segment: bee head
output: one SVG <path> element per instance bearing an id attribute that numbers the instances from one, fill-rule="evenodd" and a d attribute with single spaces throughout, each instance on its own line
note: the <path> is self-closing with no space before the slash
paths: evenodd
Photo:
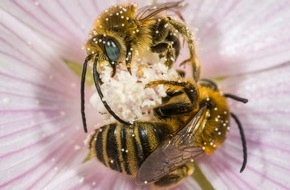
<path id="1" fill-rule="evenodd" d="M 124 57 L 125 47 L 121 42 L 123 41 L 119 37 L 113 34 L 108 34 L 110 35 L 104 34 L 99 34 L 91 37 L 86 44 L 86 48 L 87 54 L 94 54 L 92 55 L 98 54 L 99 56 L 99 61 L 101 64 L 101 66 L 104 66 L 108 64 L 104 64 L 100 62 L 104 62 L 103 61 L 107 62 L 112 66 L 113 70 L 113 76 L 115 73 L 116 66 L 120 61 L 120 57 Z"/>
<path id="2" fill-rule="evenodd" d="M 86 49 L 88 54 L 96 54 L 94 53 L 102 54 L 102 53 L 106 56 L 108 61 L 111 62 L 117 62 L 120 57 L 121 52 L 120 48 L 121 49 L 119 41 L 114 37 L 101 34 L 99 35 L 94 36 L 90 39 L 89 39 L 86 45 L 87 49 Z"/>

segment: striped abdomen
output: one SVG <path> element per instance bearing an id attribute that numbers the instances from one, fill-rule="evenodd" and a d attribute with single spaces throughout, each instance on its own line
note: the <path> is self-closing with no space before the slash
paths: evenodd
<path id="1" fill-rule="evenodd" d="M 136 175 L 138 169 L 143 162 L 167 136 L 171 133 L 170 128 L 167 124 L 162 123 L 146 122 L 136 122 L 130 126 L 128 126 L 118 123 L 109 124 L 102 127 L 96 130 L 95 134 L 91 138 L 89 143 L 90 149 L 90 157 L 96 156 L 103 164 L 112 169 L 117 171 L 131 175 Z"/>

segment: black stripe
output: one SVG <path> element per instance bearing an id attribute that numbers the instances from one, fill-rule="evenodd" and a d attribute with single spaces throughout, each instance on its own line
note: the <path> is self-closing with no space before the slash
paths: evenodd
<path id="1" fill-rule="evenodd" d="M 128 160 L 128 155 L 125 151 L 127 150 L 126 133 L 127 135 L 126 127 L 122 127 L 120 134 L 121 134 L 121 148 L 123 151 L 122 150 L 122 155 L 124 163 L 124 167 L 127 174 L 131 175 L 132 174 L 129 167 Z"/>
<path id="2" fill-rule="evenodd" d="M 150 144 L 148 140 L 148 131 L 147 127 L 148 129 L 147 125 L 145 125 L 143 126 L 138 128 L 140 140 L 141 140 L 142 150 L 143 148 L 143 154 L 146 159 L 151 153 L 150 146 Z"/>
<path id="3" fill-rule="evenodd" d="M 109 127 L 107 138 L 107 145 L 106 150 L 107 148 L 107 153 L 109 161 L 109 167 L 114 170 L 121 171 L 121 168 L 119 160 L 118 146 L 115 134 L 116 126 L 116 124 L 110 124 Z"/>
<path id="4" fill-rule="evenodd" d="M 134 147 L 135 151 L 133 152 L 135 152 L 135 156 L 138 168 L 140 167 L 144 160 L 144 156 L 142 148 L 142 145 L 138 143 L 137 139 L 136 141 L 137 136 L 136 134 L 133 138 Z M 135 133 L 136 126 L 133 131 L 134 131 L 134 135 Z M 137 129 L 138 131 L 138 127 L 137 125 Z"/>
<path id="5" fill-rule="evenodd" d="M 152 127 L 152 129 L 155 135 L 153 136 L 155 136 L 158 143 L 159 145 L 161 140 L 162 141 L 164 138 L 166 134 L 167 133 L 163 133 L 165 132 L 161 130 L 162 128 L 162 126 L 158 127 L 160 126 L 154 127 L 156 126 Z"/>
<path id="6" fill-rule="evenodd" d="M 96 154 L 99 161 L 101 161 L 104 165 L 105 163 L 103 153 L 104 149 L 103 151 L 103 132 L 102 132 L 99 131 L 97 135 L 96 146 L 95 145 L 96 150 Z M 105 126 L 103 127 L 99 128 L 103 131 L 104 131 L 107 126 Z"/>

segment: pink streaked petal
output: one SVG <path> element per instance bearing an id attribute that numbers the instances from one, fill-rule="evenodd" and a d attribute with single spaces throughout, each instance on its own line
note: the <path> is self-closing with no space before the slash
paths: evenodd
<path id="1" fill-rule="evenodd" d="M 107 168 L 102 165 L 94 160 L 91 161 L 82 165 L 74 166 L 73 170 L 68 170 L 60 175 L 56 176 L 52 182 L 45 189 L 58 189 L 65 186 L 67 190 L 68 189 L 102 189 L 131 190 L 147 190 L 151 189 L 147 186 L 143 186 L 137 185 L 132 177 L 122 175 Z M 196 189 L 200 189 L 196 182 L 189 178 L 185 182 L 181 184 L 176 186 L 173 190 L 189 190 L 193 188 Z"/>
<path id="2" fill-rule="evenodd" d="M 243 76 L 234 77 L 224 80 L 221 84 L 223 91 L 241 96 L 249 99 L 249 103 L 245 105 L 229 100 L 232 109 L 231 111 L 237 115 L 242 123 L 247 140 L 248 148 L 248 163 L 245 170 L 241 175 L 239 172 L 243 157 L 240 136 L 236 124 L 232 121 L 230 133 L 223 147 L 211 156 L 202 158 L 201 167 L 205 174 L 215 187 L 222 187 L 222 189 L 254 189 L 258 187 L 261 189 L 289 189 L 290 187 L 288 176 L 290 169 L 290 165 L 289 161 L 290 152 L 288 147 L 290 146 L 289 140 L 290 128 L 289 116 L 290 112 L 289 107 L 290 101 L 289 97 L 290 93 L 289 86 L 290 80 L 289 76 L 290 68 L 290 63 L 272 69 L 254 73 Z"/>
<path id="3" fill-rule="evenodd" d="M 289 1 L 280 1 L 278 2 L 269 0 L 261 2 L 239 1 L 213 1 L 207 0 L 203 1 L 188 2 L 189 6 L 186 9 L 184 14 L 187 22 L 193 28 L 197 28 L 198 49 L 202 65 L 202 75 L 206 77 L 212 77 L 232 75 L 239 73 L 243 73 L 262 69 L 272 67 L 290 60 L 290 55 L 288 51 L 290 48 L 290 33 L 288 32 L 290 15 L 290 6 Z"/>
<path id="4" fill-rule="evenodd" d="M 33 188 L 36 181 L 41 188 L 35 189 L 41 189 L 50 181 L 51 175 L 56 175 L 53 173 L 59 173 L 67 168 L 72 168 L 73 164 L 69 165 L 70 162 L 77 163 L 81 163 L 86 154 L 80 154 L 78 150 L 81 148 L 88 149 L 83 146 L 83 140 L 85 136 L 80 129 L 81 129 L 79 110 L 79 106 L 75 104 L 77 97 L 63 96 L 59 96 L 62 98 L 57 98 L 59 94 L 56 92 L 54 94 L 57 99 L 46 102 L 41 100 L 42 96 L 39 97 L 32 91 L 31 95 L 29 94 L 31 100 L 39 102 L 35 107 L 33 102 L 27 102 L 26 98 L 19 96 L 15 97 L 8 95 L 3 98 L 1 103 L 5 105 L 5 110 L 1 112 L 0 154 L 1 164 L 1 180 L 0 187 L 5 188 Z M 45 89 L 35 85 L 34 88 L 45 93 Z M 74 89 L 64 88 L 73 94 L 77 94 Z M 13 79 L 9 81 L 10 86 L 17 85 Z M 47 181 L 44 183 L 40 183 L 40 177 L 42 181 Z M 23 83 L 24 88 L 26 86 L 31 87 Z M 51 85 L 55 84 L 52 81 Z M 2 82 L 0 85 L 2 87 Z"/>
<path id="5" fill-rule="evenodd" d="M 10 1 L 2 1 L 0 4 L 3 12 L 10 15 L 10 17 L 14 17 L 26 26 L 30 28 L 44 39 L 46 40 L 46 45 L 48 45 L 58 52 L 60 56 L 81 62 L 83 61 L 83 50 L 81 50 L 82 46 L 87 38 L 90 30 L 92 29 L 94 19 L 107 7 L 119 1 L 105 1 L 101 3 L 94 1 L 78 1 L 68 2 L 64 0 L 54 1 L 37 1 L 31 0 L 27 2 L 16 0 Z M 13 28 L 15 31 L 17 28 Z"/>
<path id="6" fill-rule="evenodd" d="M 54 51 L 39 34 L 0 8 L 1 19 L 0 62 L 0 140 L 0 165 L 1 169 L 0 176 L 0 189 L 42 189 L 53 179 L 56 174 L 60 175 L 69 168 L 73 168 L 77 165 L 81 165 L 87 150 L 83 143 L 86 136 L 82 131 L 81 127 L 79 97 L 79 78 L 72 73 L 65 65 L 58 53 Z M 89 126 L 93 126 L 97 119 L 97 114 L 92 114 L 88 119 Z M 86 110 L 90 113 L 90 109 Z"/>

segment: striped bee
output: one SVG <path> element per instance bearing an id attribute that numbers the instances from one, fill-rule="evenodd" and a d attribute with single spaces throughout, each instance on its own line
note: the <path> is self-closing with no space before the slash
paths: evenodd
<path id="1" fill-rule="evenodd" d="M 172 67 L 179 54 L 181 46 L 178 35 L 180 35 L 187 43 L 188 49 L 190 57 L 179 64 L 191 63 L 192 73 L 196 82 L 199 78 L 200 74 L 200 65 L 196 53 L 196 49 L 194 39 L 192 33 L 189 29 L 183 22 L 175 20 L 164 13 L 166 11 L 173 13 L 180 17 L 179 13 L 183 1 L 171 2 L 150 5 L 139 8 L 134 4 L 114 5 L 106 10 L 97 18 L 95 22 L 89 38 L 85 46 L 88 55 L 84 62 L 81 81 L 81 113 L 85 132 L 87 132 L 85 112 L 85 79 L 88 63 L 92 61 L 94 73 L 93 73 L 95 85 L 98 93 L 107 111 L 119 122 L 127 125 L 130 124 L 120 117 L 112 110 L 107 102 L 103 98 L 103 94 L 100 87 L 103 82 L 99 76 L 104 67 L 112 67 L 112 77 L 114 76 L 118 65 L 125 64 L 127 69 L 131 74 L 131 62 L 135 62 L 138 58 L 145 57 L 149 55 L 157 54 L 161 58 L 165 58 L 164 64 L 170 68 Z"/>
<path id="2" fill-rule="evenodd" d="M 153 109 L 155 116 L 151 121 L 136 121 L 130 125 L 115 123 L 109 124 L 96 129 L 89 139 L 89 151 L 88 159 L 96 158 L 106 166 L 116 171 L 126 174 L 135 176 L 138 184 L 152 184 L 159 187 L 168 187 L 176 184 L 194 172 L 194 166 L 192 162 L 196 157 L 204 153 L 209 154 L 213 153 L 225 140 L 229 125 L 230 116 L 232 116 L 237 123 L 239 127 L 243 144 L 244 155 L 244 159 L 241 171 L 245 168 L 247 157 L 245 136 L 240 122 L 234 114 L 230 112 L 226 100 L 226 96 L 242 102 L 247 102 L 247 100 L 230 94 L 221 94 L 216 85 L 212 82 L 208 80 L 201 80 L 197 86 L 195 83 L 187 82 L 158 80 L 149 83 L 145 86 L 149 89 L 161 84 L 168 88 L 167 95 L 164 99 L 162 105 Z"/>

